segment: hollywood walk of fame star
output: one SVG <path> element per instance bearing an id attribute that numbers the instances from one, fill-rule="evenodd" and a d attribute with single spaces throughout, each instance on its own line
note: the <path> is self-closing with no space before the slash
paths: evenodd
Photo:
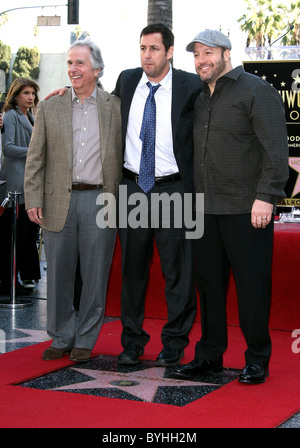
<path id="1" fill-rule="evenodd" d="M 106 371 L 98 371 L 87 369 L 71 368 L 74 370 L 90 377 L 87 381 L 53 388 L 52 391 L 62 391 L 66 390 L 71 391 L 89 389 L 107 389 L 114 388 L 130 394 L 146 402 L 153 402 L 159 387 L 179 387 L 188 386 L 192 387 L 199 386 L 218 386 L 211 383 L 203 383 L 178 379 L 164 378 L 165 371 L 166 369 L 162 367 L 154 367 L 140 371 L 125 373 Z"/>
<path id="2" fill-rule="evenodd" d="M 296 77 L 293 77 L 295 84 L 299 84 L 300 82 L 300 76 L 298 72 Z"/>
<path id="3" fill-rule="evenodd" d="M 300 158 L 290 157 L 289 160 L 289 166 L 298 173 L 297 181 L 296 181 L 294 186 L 294 190 L 292 194 L 292 197 L 296 196 L 299 192 L 300 194 Z"/>
<path id="4" fill-rule="evenodd" d="M 38 330 L 24 329 L 15 328 L 14 330 L 19 331 L 28 335 L 23 337 L 10 339 L 6 339 L 5 332 L 2 332 L 1 342 L 8 343 L 37 343 L 44 342 L 50 340 L 49 336 L 48 336 L 46 331 L 42 330 Z"/>

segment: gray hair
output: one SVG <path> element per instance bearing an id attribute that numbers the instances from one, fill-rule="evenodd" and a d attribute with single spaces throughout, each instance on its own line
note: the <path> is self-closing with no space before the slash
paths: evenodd
<path id="1" fill-rule="evenodd" d="M 85 46 L 89 48 L 91 53 L 90 59 L 92 66 L 94 70 L 100 69 L 100 71 L 98 75 L 98 79 L 103 76 L 104 70 L 104 63 L 100 49 L 89 37 L 88 37 L 83 40 L 78 40 L 73 43 L 69 48 L 69 51 L 78 46 Z"/>

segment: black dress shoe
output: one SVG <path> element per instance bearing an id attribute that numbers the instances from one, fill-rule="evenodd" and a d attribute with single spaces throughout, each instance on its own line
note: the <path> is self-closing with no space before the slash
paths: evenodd
<path id="1" fill-rule="evenodd" d="M 184 351 L 182 350 L 176 350 L 178 349 L 172 350 L 166 349 L 164 348 L 160 353 L 157 358 L 156 361 L 156 365 L 159 366 L 175 366 L 179 364 L 184 355 Z"/>
<path id="2" fill-rule="evenodd" d="M 264 366 L 256 364 L 247 364 L 244 368 L 242 372 L 239 377 L 239 382 L 249 384 L 259 384 L 264 383 L 266 379 L 269 375 L 269 370 L 267 366 Z"/>
<path id="3" fill-rule="evenodd" d="M 201 359 L 194 359 L 194 360 L 187 364 L 179 366 L 174 369 L 174 373 L 181 375 L 195 375 L 212 373 L 224 370 L 223 369 L 222 360 L 216 361 L 212 361 Z"/>
<path id="4" fill-rule="evenodd" d="M 126 349 L 118 356 L 118 362 L 119 364 L 130 365 L 134 365 L 139 363 L 139 357 L 143 355 L 144 353 L 144 349 L 140 347 L 137 346 L 137 347 Z"/>

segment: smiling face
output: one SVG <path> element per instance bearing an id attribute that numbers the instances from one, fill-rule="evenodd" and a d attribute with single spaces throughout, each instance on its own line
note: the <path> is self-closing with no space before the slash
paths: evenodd
<path id="1" fill-rule="evenodd" d="M 70 50 L 68 57 L 68 74 L 73 87 L 78 97 L 82 99 L 89 97 L 92 93 L 95 88 L 97 77 L 101 69 L 93 69 L 90 56 L 91 56 L 90 49 L 86 46 L 77 46 Z"/>
<path id="2" fill-rule="evenodd" d="M 140 42 L 140 49 L 141 65 L 149 80 L 155 82 L 159 82 L 165 77 L 169 70 L 169 63 L 173 55 L 173 47 L 170 47 L 167 52 L 163 43 L 161 33 L 152 33 L 154 34 L 142 35 Z"/>
<path id="3" fill-rule="evenodd" d="M 212 47 L 206 46 L 200 43 L 195 43 L 193 52 L 194 56 L 195 66 L 196 71 L 203 82 L 208 83 L 211 91 L 213 91 L 217 80 L 219 78 L 232 69 L 230 58 L 230 50 L 225 50 L 219 47 Z"/>

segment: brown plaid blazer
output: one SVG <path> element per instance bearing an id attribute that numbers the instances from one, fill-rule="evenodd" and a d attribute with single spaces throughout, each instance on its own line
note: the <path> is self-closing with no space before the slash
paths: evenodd
<path id="1" fill-rule="evenodd" d="M 51 231 L 58 232 L 62 230 L 65 224 L 70 202 L 72 187 L 73 143 L 71 89 L 62 96 L 55 96 L 46 101 L 41 101 L 38 106 L 34 128 L 26 162 L 24 188 L 26 209 L 37 207 L 43 207 L 43 228 Z M 97 97 L 100 137 L 101 158 L 103 170 L 103 177 L 104 191 L 113 194 L 117 197 L 119 183 L 121 178 L 122 160 L 120 101 L 117 97 L 98 89 Z"/>

